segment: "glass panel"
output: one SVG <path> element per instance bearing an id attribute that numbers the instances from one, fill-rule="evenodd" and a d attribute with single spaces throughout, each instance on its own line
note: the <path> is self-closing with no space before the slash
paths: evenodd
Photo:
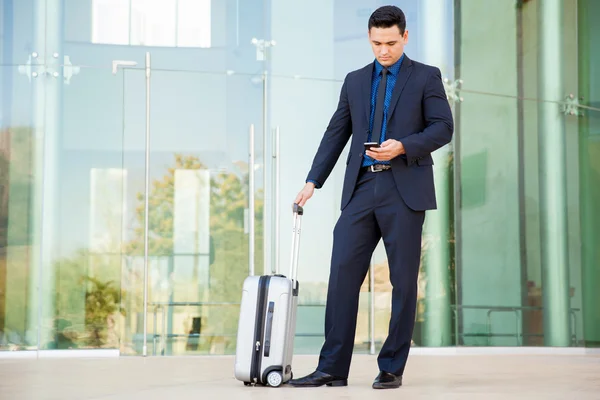
<path id="1" fill-rule="evenodd" d="M 131 0 L 131 8 L 130 45 L 155 46 L 165 46 L 174 47 L 176 43 L 176 0 Z"/>
<path id="2" fill-rule="evenodd" d="M 40 35 L 39 42 L 35 40 L 35 36 L 36 32 L 43 32 L 44 26 L 43 27 L 44 19 L 43 8 L 45 1 L 29 0 L 0 0 L 0 65 L 25 65 L 28 61 L 32 63 L 43 63 L 44 41 L 44 35 Z M 42 57 L 33 57 L 29 58 L 34 52 Z"/>
<path id="3" fill-rule="evenodd" d="M 578 82 L 577 59 L 583 54 L 577 50 L 577 1 L 565 1 L 562 12 L 550 13 L 552 5 L 525 3 L 516 8 L 506 2 L 497 2 L 489 8 L 471 0 L 462 0 L 460 4 L 459 47 L 463 102 L 456 108 L 458 139 L 457 161 L 458 180 L 457 251 L 459 259 L 457 270 L 458 343 L 468 345 L 544 346 L 562 343 L 573 346 L 581 345 L 583 324 L 581 316 L 582 292 L 581 242 L 583 233 L 580 221 L 580 198 L 579 171 L 577 163 L 569 162 L 581 156 L 578 140 L 578 118 L 565 112 L 570 92 L 576 99 Z M 555 44 L 540 36 L 543 25 L 559 25 L 564 50 L 563 65 L 540 60 L 541 48 L 550 48 Z M 563 200 L 565 204 L 565 216 L 558 209 L 548 213 L 547 208 Z M 498 34 L 488 26 L 491 21 L 502 24 L 502 33 Z M 563 165 L 552 154 L 563 151 L 566 157 Z M 557 260 L 564 249 L 566 260 L 558 265 L 552 259 Z M 555 94 L 554 87 L 562 87 L 565 93 Z M 560 14 L 561 22 L 546 20 Z M 551 139 L 564 135 L 564 144 Z M 564 199 L 557 199 L 557 192 L 564 192 Z M 555 226 L 566 221 L 564 229 Z M 548 255 L 545 263 L 541 260 L 544 253 Z M 565 249 L 553 247 L 565 243 Z M 566 180 L 557 179 L 563 172 Z M 558 86 L 556 76 L 563 80 Z"/>
<path id="4" fill-rule="evenodd" d="M 248 274 L 248 165 L 250 125 L 254 124 L 256 164 L 256 231 L 255 250 L 256 274 L 262 274 L 262 184 L 260 178 L 262 170 L 260 145 L 262 141 L 262 84 L 251 75 L 184 72 L 152 70 L 149 218 L 149 238 L 150 272 L 148 329 L 153 341 L 156 334 L 156 348 L 149 348 L 153 353 L 171 355 L 191 352 L 209 354 L 230 354 L 234 352 L 242 282 Z M 127 131 L 125 165 L 128 172 L 126 200 L 128 241 L 124 244 L 133 269 L 143 264 L 144 215 L 144 132 L 139 105 L 128 103 L 126 109 L 126 126 L 134 126 L 133 131 Z M 127 77 L 126 96 L 143 91 L 144 80 L 130 81 Z M 134 302 L 140 304 L 139 296 Z"/>
<path id="5" fill-rule="evenodd" d="M 566 234 L 568 255 L 567 259 L 568 265 L 566 281 L 561 285 L 568 299 L 568 304 L 570 308 L 569 323 L 570 330 L 571 346 L 583 346 L 583 317 L 582 313 L 583 295 L 583 284 L 581 244 L 583 239 L 580 215 L 581 205 L 580 178 L 580 167 L 574 162 L 569 160 L 576 160 L 580 155 L 580 131 L 579 118 L 573 115 L 566 115 L 565 120 L 565 158 L 567 218 L 567 229 Z M 570 75 L 575 76 L 577 67 L 576 63 L 568 62 L 566 67 Z M 556 293 L 549 293 L 550 296 L 556 296 Z M 568 13 L 574 15 L 574 9 Z M 576 60 L 575 56 L 569 60 Z M 524 320 L 528 319 L 525 314 Z M 577 82 L 573 82 L 574 87 Z M 539 167 L 535 170 L 539 171 Z"/>
<path id="6" fill-rule="evenodd" d="M 478 308 L 484 306 L 495 307 L 521 305 L 521 272 L 519 256 L 519 191 L 517 141 L 517 99 L 468 93 L 464 95 L 464 102 L 460 104 L 460 178 L 461 183 L 460 192 L 461 203 L 459 216 L 462 228 L 457 243 L 461 256 L 460 272 L 457 277 L 462 315 L 463 340 L 465 345 L 491 344 L 485 335 L 487 331 L 486 318 L 487 309 Z M 500 335 L 515 334 L 515 316 L 509 311 L 494 315 L 494 333 Z M 514 345 L 516 338 L 495 337 L 493 344 Z"/>
<path id="7" fill-rule="evenodd" d="M 589 347 L 600 347 L 600 307 L 598 307 L 598 282 L 600 282 L 600 123 L 600 82 L 597 78 L 600 74 L 600 48 L 597 43 L 600 32 L 600 27 L 596 22 L 600 16 L 600 3 L 590 0 L 578 1 L 578 24 L 579 94 L 583 104 L 589 107 L 594 107 L 594 110 L 584 110 L 584 115 L 579 118 L 579 155 L 580 191 L 581 251 L 583 302 L 582 309 L 584 336 L 584 346 Z"/>
<path id="8" fill-rule="evenodd" d="M 178 0 L 177 19 L 177 45 L 181 47 L 195 47 L 210 48 L 212 43 L 211 8 L 212 0 Z"/>
<path id="9" fill-rule="evenodd" d="M 598 295 L 597 284 L 600 280 L 600 129 L 600 86 L 596 80 L 595 85 L 590 87 L 590 93 L 593 97 L 589 104 L 595 106 L 594 110 L 585 110 L 585 116 L 580 122 L 580 140 L 581 158 L 580 162 L 581 184 L 581 192 L 582 252 L 583 269 L 582 273 L 583 299 L 582 314 L 584 334 L 583 339 L 586 347 L 600 347 L 600 313 L 598 305 Z M 599 54 L 595 54 L 595 58 L 599 58 Z M 600 9 L 597 9 L 597 16 Z"/>
<path id="10" fill-rule="evenodd" d="M 34 120 L 35 110 L 43 110 L 44 102 L 43 95 L 39 97 L 40 81 L 35 79 L 30 82 L 27 77 L 19 75 L 17 66 L 1 66 L 0 71 L 0 112 L 2 116 L 0 120 L 0 350 L 31 350 L 37 348 L 38 338 L 38 291 L 37 245 L 40 234 L 39 225 L 35 223 L 36 209 L 36 193 L 40 186 L 37 168 L 42 157 L 41 141 L 37 141 Z"/>
<path id="11" fill-rule="evenodd" d="M 44 172 L 44 196 L 43 211 L 44 219 L 42 293 L 42 322 L 41 349 L 118 348 L 122 320 L 120 278 L 123 235 L 123 197 L 126 172 L 123 168 L 123 71 L 113 75 L 110 69 L 80 68 L 77 75 L 67 82 L 51 78 L 46 83 L 46 134 Z M 142 81 L 143 71 L 137 71 Z"/>
<path id="12" fill-rule="evenodd" d="M 95 0 L 88 1 L 65 0 L 64 31 L 64 53 L 69 56 L 72 63 L 79 65 L 106 66 L 113 59 L 135 60 L 143 65 L 145 50 L 151 50 L 154 68 L 173 70 L 191 70 L 217 72 L 232 70 L 238 73 L 254 73 L 263 67 L 257 56 L 257 46 L 251 42 L 253 38 L 269 40 L 266 36 L 264 0 L 228 1 L 200 0 Z"/>
<path id="13" fill-rule="evenodd" d="M 256 273 L 262 273 L 262 185 L 261 151 L 263 130 L 261 71 L 264 65 L 251 38 L 264 39 L 263 1 L 227 2 L 204 1 L 64 0 L 64 37 L 61 42 L 64 63 L 73 85 L 86 80 L 90 73 L 82 65 L 98 67 L 95 79 L 86 83 L 91 89 L 89 96 L 64 89 L 64 97 L 77 102 L 64 106 L 63 131 L 57 154 L 70 156 L 61 162 L 56 184 L 71 188 L 71 197 L 60 198 L 56 206 L 60 211 L 61 230 L 56 251 L 63 259 L 77 245 L 84 249 L 81 264 L 100 282 L 88 282 L 89 289 L 102 290 L 112 296 L 116 287 L 122 307 L 118 313 L 102 326 L 111 330 L 108 340 L 93 346 L 113 347 L 115 331 L 123 354 L 141 354 L 143 341 L 145 131 L 145 75 L 143 69 L 146 51 L 152 56 L 150 183 L 149 299 L 151 303 L 147 321 L 149 352 L 157 354 L 179 354 L 189 351 L 208 353 L 233 353 L 242 276 L 248 275 L 247 190 L 249 124 L 255 124 L 256 160 Z M 108 68 L 115 59 L 138 63 L 136 69 L 111 75 Z M 153 320 L 155 303 L 184 301 L 194 305 L 160 305 Z M 67 168 L 76 168 L 70 181 L 66 177 Z M 78 319 L 84 320 L 82 304 L 79 300 L 79 314 Z M 203 73 L 175 72 L 181 70 L 197 70 Z M 98 288 L 110 281 L 115 286 Z M 239 283 L 225 287 L 225 281 Z M 67 215 L 72 209 L 78 218 Z M 216 316 L 228 316 L 219 322 Z"/>
<path id="14" fill-rule="evenodd" d="M 120 0 L 92 0 L 91 4 L 92 26 L 91 30 L 92 34 L 91 42 L 97 44 L 119 44 L 126 45 L 130 44 L 129 34 L 130 30 L 130 6 L 129 2 Z"/>
<path id="15" fill-rule="evenodd" d="M 580 345 L 583 331 L 581 308 L 582 301 L 580 247 L 578 170 L 576 164 L 566 163 L 566 183 L 568 267 L 569 280 L 560 281 L 554 292 L 544 294 L 543 287 L 544 266 L 540 259 L 541 244 L 539 140 L 538 123 L 544 104 L 554 104 L 542 100 L 534 101 L 466 93 L 460 107 L 460 155 L 461 203 L 459 216 L 462 228 L 458 233 L 462 261 L 458 275 L 459 342 L 466 345 L 523 346 L 543 346 L 545 333 L 543 317 L 545 312 L 557 313 L 555 309 L 546 311 L 544 296 L 557 296 L 564 291 L 571 308 L 568 322 L 573 346 Z M 578 122 L 575 116 L 565 116 L 566 160 L 578 158 Z M 522 115 L 523 137 L 519 139 L 518 114 Z M 523 161 L 519 162 L 519 151 L 523 154 Z"/>
<path id="16" fill-rule="evenodd" d="M 514 2 L 508 1 L 483 2 L 476 0 L 461 0 L 458 17 L 460 25 L 460 73 L 463 80 L 462 89 L 482 93 L 491 93 L 512 96 L 517 96 L 517 87 L 516 83 L 518 54 L 517 47 L 518 42 L 517 9 Z M 526 51 L 535 51 L 534 47 L 528 47 Z M 532 4 L 531 10 L 537 5 Z"/>

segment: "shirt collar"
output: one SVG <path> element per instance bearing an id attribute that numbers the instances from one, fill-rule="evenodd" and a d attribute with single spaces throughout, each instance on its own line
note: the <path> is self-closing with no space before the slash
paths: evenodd
<path id="1" fill-rule="evenodd" d="M 400 59 L 394 64 L 388 68 L 388 73 L 393 74 L 391 75 L 397 76 L 400 70 L 404 57 L 404 53 L 403 53 Z M 375 62 L 375 76 L 379 76 L 379 75 L 383 69 L 383 67 L 376 59 Z"/>

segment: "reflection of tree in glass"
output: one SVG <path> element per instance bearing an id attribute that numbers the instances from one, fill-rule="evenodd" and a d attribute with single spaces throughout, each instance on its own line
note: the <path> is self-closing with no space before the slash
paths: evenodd
<path id="1" fill-rule="evenodd" d="M 248 238 L 244 230 L 244 217 L 248 202 L 248 176 L 247 165 L 239 165 L 239 173 L 222 172 L 210 177 L 210 221 L 211 255 L 209 291 L 208 296 L 201 301 L 212 303 L 217 302 L 229 302 L 240 303 L 243 279 L 248 275 Z M 175 172 L 182 169 L 206 169 L 197 157 L 175 154 L 175 166 L 168 168 L 166 176 L 151 183 L 149 206 L 149 256 L 177 256 L 174 252 L 173 240 L 174 226 Z M 207 305 L 202 308 L 202 334 L 207 336 L 200 341 L 199 350 L 205 352 L 234 352 L 239 306 Z M 144 195 L 140 192 L 137 197 L 135 239 L 125 245 L 125 250 L 128 255 L 143 256 L 144 242 Z M 259 192 L 255 203 L 256 227 L 256 270 L 260 272 L 262 263 L 262 253 L 258 250 L 262 248 L 262 200 Z M 181 292 L 190 293 L 197 289 L 198 284 L 193 282 L 174 282 L 174 289 Z M 188 333 L 191 328 L 193 314 L 185 317 L 186 327 L 174 326 L 175 333 Z M 135 305 L 143 306 L 141 287 L 130 294 L 136 297 Z M 189 308 L 190 312 L 199 312 L 198 308 Z M 150 293 L 148 298 L 157 299 Z M 143 282 L 140 278 L 136 282 Z"/>
<path id="2" fill-rule="evenodd" d="M 78 251 L 73 257 L 56 260 L 57 277 L 56 342 L 48 346 L 54 348 L 95 347 L 114 347 L 121 343 L 121 351 L 125 353 L 136 353 L 131 347 L 131 338 L 125 336 L 116 341 L 115 335 L 131 333 L 131 329 L 119 329 L 119 310 L 133 317 L 143 311 L 143 269 L 132 266 L 139 263 L 144 251 L 144 193 L 138 193 L 133 239 L 121 245 L 111 240 L 106 250 L 112 253 L 122 247 L 122 254 L 95 254 L 87 250 Z M 237 164 L 238 173 L 220 172 L 210 178 L 210 222 L 211 250 L 210 278 L 208 296 L 199 300 L 211 303 L 218 302 L 239 303 L 243 280 L 248 274 L 248 237 L 244 230 L 244 217 L 248 202 L 248 178 L 247 165 Z M 162 178 L 152 182 L 150 190 L 149 213 L 149 253 L 151 260 L 175 258 L 173 242 L 175 183 L 175 171 L 183 169 L 193 170 L 206 168 L 197 157 L 175 154 L 175 163 Z M 204 306 L 201 311 L 202 319 L 202 334 L 208 335 L 199 342 L 198 350 L 203 352 L 234 353 L 239 307 L 228 305 Z M 255 204 L 256 216 L 256 271 L 262 270 L 262 224 L 262 196 L 259 191 Z M 200 311 L 196 306 L 184 309 L 190 313 L 184 318 L 186 326 L 174 326 L 175 333 L 187 333 L 191 330 L 192 320 Z M 199 292 L 198 282 L 172 282 L 172 289 L 179 293 Z M 149 300 L 154 301 L 160 298 L 149 289 Z M 90 283 L 82 287 L 82 279 Z M 117 234 L 118 228 L 110 237 Z M 85 313 L 82 309 L 85 300 Z M 115 219 L 108 216 L 109 221 Z"/>
<path id="3" fill-rule="evenodd" d="M 88 331 L 87 344 L 96 347 L 102 347 L 107 344 L 111 345 L 115 348 L 118 341 L 115 330 L 109 328 L 113 328 L 116 324 L 115 315 L 119 310 L 122 315 L 125 315 L 125 310 L 120 306 L 121 296 L 120 289 L 115 285 L 113 281 L 104 282 L 95 278 L 87 277 L 83 279 L 88 282 L 85 298 L 85 324 Z"/>
<path id="4" fill-rule="evenodd" d="M 32 129 L 28 127 L 11 127 L 0 131 L 0 349 L 5 344 L 11 349 L 27 348 L 36 344 L 35 331 L 26 332 L 26 319 L 28 303 L 27 286 L 29 281 L 31 240 L 34 230 L 31 226 L 31 215 L 30 210 L 34 176 L 32 159 L 35 151 Z M 10 275 L 10 290 L 7 286 L 7 275 Z"/>
<path id="5" fill-rule="evenodd" d="M 53 267 L 56 272 L 56 314 L 53 323 L 54 341 L 49 343 L 43 343 L 42 347 L 52 349 L 87 348 L 118 348 L 119 344 L 118 335 L 120 323 L 120 314 L 125 315 L 125 310 L 121 308 L 123 294 L 120 289 L 120 255 L 95 254 L 87 250 L 79 250 L 72 257 L 59 259 L 55 262 Z"/>

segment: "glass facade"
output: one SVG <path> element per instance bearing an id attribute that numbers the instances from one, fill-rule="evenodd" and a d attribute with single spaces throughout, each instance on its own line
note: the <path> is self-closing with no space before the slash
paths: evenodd
<path id="1" fill-rule="evenodd" d="M 0 350 L 113 349 L 132 355 L 234 354 L 242 282 L 249 273 L 288 272 L 291 241 L 289 205 L 301 187 L 322 135 L 335 108 L 344 76 L 374 59 L 366 37 L 368 16 L 384 2 L 359 0 L 295 1 L 251 0 L 0 0 Z M 526 1 L 522 0 L 395 0 L 406 14 L 410 40 L 405 52 L 412 58 L 441 68 L 456 122 L 454 142 L 434 154 L 438 209 L 426 215 L 414 346 L 600 346 L 600 312 L 596 288 L 600 280 L 600 28 L 592 23 L 600 17 L 600 5 L 591 0 Z M 321 347 L 333 228 L 337 219 L 346 157 L 344 152 L 325 186 L 309 201 L 304 219 L 299 272 L 301 286 L 295 352 L 315 354 Z M 355 352 L 377 352 L 387 334 L 391 295 L 385 251 L 380 243 L 361 293 Z"/>

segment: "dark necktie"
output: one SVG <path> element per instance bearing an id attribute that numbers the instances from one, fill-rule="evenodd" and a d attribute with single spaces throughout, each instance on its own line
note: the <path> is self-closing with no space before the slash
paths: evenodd
<path id="1" fill-rule="evenodd" d="M 375 105 L 374 120 L 373 126 L 372 137 L 371 141 L 378 143 L 380 142 L 384 113 L 384 103 L 386 91 L 387 76 L 388 70 L 384 67 L 381 73 L 382 73 L 382 78 L 378 87 L 377 93 L 377 97 Z"/>

